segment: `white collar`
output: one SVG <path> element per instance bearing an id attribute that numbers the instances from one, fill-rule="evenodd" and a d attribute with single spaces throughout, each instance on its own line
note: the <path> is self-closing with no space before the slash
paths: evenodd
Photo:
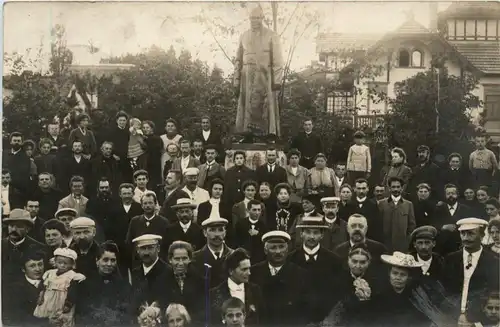
<path id="1" fill-rule="evenodd" d="M 483 250 L 483 249 L 482 245 L 479 250 L 473 253 L 468 252 L 464 247 L 463 250 L 463 254 L 464 258 L 467 258 L 469 254 L 471 254 L 474 261 L 475 258 L 479 258 Z M 464 262 L 466 262 L 465 260 Z"/>
<path id="2" fill-rule="evenodd" d="M 332 220 L 329 219 L 325 216 L 324 218 L 327 223 L 331 224 L 335 223 L 335 222 L 337 219 L 337 217 L 336 217 Z"/>
<path id="3" fill-rule="evenodd" d="M 15 155 L 15 154 L 19 153 L 22 149 L 20 149 L 16 151 L 15 152 L 12 148 L 11 150 L 11 153 Z"/>
<path id="4" fill-rule="evenodd" d="M 125 207 L 131 207 L 132 203 L 128 204 L 124 203 L 121 204 Z"/>
<path id="5" fill-rule="evenodd" d="M 190 220 L 187 224 L 183 224 L 180 220 L 179 222 L 180 226 L 185 230 L 189 229 L 189 226 L 190 228 L 192 222 Z"/>
<path id="6" fill-rule="evenodd" d="M 272 163 L 267 163 L 267 165 L 272 167 L 276 166 L 276 162 Z"/>
<path id="7" fill-rule="evenodd" d="M 432 254 L 431 257 L 427 260 L 422 259 L 417 253 L 417 261 L 422 263 L 429 264 L 432 262 Z"/>
<path id="8" fill-rule="evenodd" d="M 401 198 L 401 195 L 397 197 L 394 197 L 392 194 L 391 197 L 393 201 L 393 202 L 398 203 L 396 202 L 400 202 Z"/>
<path id="9" fill-rule="evenodd" d="M 207 160 L 206 164 L 207 166 L 211 166 L 215 164 L 217 162 L 215 160 L 211 162 L 208 162 Z"/>
<path id="10" fill-rule="evenodd" d="M 255 220 L 253 220 L 249 217 L 251 216 L 248 216 L 248 221 L 249 219 L 250 224 L 254 225 L 258 223 L 259 219 Z"/>
<path id="11" fill-rule="evenodd" d="M 215 253 L 216 252 L 212 250 L 208 245 L 207 243 L 207 247 L 212 254 L 215 259 L 217 259 L 217 257 Z M 220 251 L 220 258 L 218 259 L 222 258 L 222 257 L 224 250 L 224 245 L 223 245 L 221 250 Z"/>
<path id="12" fill-rule="evenodd" d="M 189 160 L 191 156 L 189 155 L 185 157 L 181 156 L 181 160 L 184 161 L 189 161 Z"/>
<path id="13" fill-rule="evenodd" d="M 308 212 L 304 212 L 304 216 L 307 217 L 311 216 L 315 211 L 315 209 L 313 209 L 313 210 Z"/>
<path id="14" fill-rule="evenodd" d="M 24 244 L 24 242 L 26 238 L 24 238 L 18 242 L 15 242 L 15 243 L 11 241 L 10 242 L 12 245 L 17 246 L 21 245 L 23 242 Z"/>
<path id="15" fill-rule="evenodd" d="M 209 202 L 212 204 L 219 204 L 221 200 L 220 199 L 210 198 Z"/>
<path id="16" fill-rule="evenodd" d="M 210 134 L 211 130 L 207 130 L 209 131 L 202 130 L 202 133 L 205 135 Z"/>
<path id="17" fill-rule="evenodd" d="M 367 198 L 366 195 L 364 198 L 360 198 L 356 197 L 357 201 L 360 202 L 365 202 Z"/>
<path id="18" fill-rule="evenodd" d="M 159 256 L 154 262 L 153 264 L 148 267 L 147 267 L 143 264 L 142 263 L 144 274 L 145 275 L 147 275 L 150 271 L 155 265 L 159 260 Z"/>
<path id="19" fill-rule="evenodd" d="M 244 201 L 245 207 L 246 208 L 250 200 L 251 199 L 244 198 L 243 203 Z"/>
<path id="20" fill-rule="evenodd" d="M 5 186 L 2 185 L 1 187 L 3 191 L 8 191 L 9 189 L 10 184 L 9 186 L 9 184 Z"/>
<path id="21" fill-rule="evenodd" d="M 231 291 L 240 291 L 244 292 L 244 283 L 237 284 L 230 278 L 227 279 L 228 283 L 228 286 Z"/>
<path id="22" fill-rule="evenodd" d="M 315 256 L 317 255 L 320 248 L 320 244 L 317 245 L 317 246 L 312 249 L 307 248 L 304 244 L 303 247 L 303 249 L 306 254 L 310 256 Z"/>
<path id="23" fill-rule="evenodd" d="M 343 177 L 339 177 L 336 175 L 335 174 L 336 179 L 340 181 L 341 181 L 345 178 Z"/>
<path id="24" fill-rule="evenodd" d="M 36 287 L 38 287 L 38 286 L 41 281 L 42 280 L 37 280 L 29 278 L 26 274 L 25 277 L 25 279 L 31 284 Z"/>
<path id="25" fill-rule="evenodd" d="M 153 214 L 153 216 L 149 218 L 145 215 L 147 214 L 143 214 L 144 217 L 147 222 L 149 222 L 155 218 L 156 214 Z"/>
<path id="26" fill-rule="evenodd" d="M 456 210 L 458 205 L 458 202 L 457 202 L 453 205 L 448 205 L 448 209 L 451 210 L 451 209 Z"/>
<path id="27" fill-rule="evenodd" d="M 276 273 L 277 273 L 281 270 L 283 266 L 275 267 L 268 263 L 268 266 L 271 272 L 276 271 Z"/>

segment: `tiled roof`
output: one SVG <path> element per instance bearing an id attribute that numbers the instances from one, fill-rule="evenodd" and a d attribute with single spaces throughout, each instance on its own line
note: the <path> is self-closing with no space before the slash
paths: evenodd
<path id="1" fill-rule="evenodd" d="M 431 32 L 421 24 L 415 20 L 414 19 L 410 19 L 405 22 L 398 28 L 394 31 L 387 34 L 421 34 L 423 33 L 426 34 Z"/>
<path id="2" fill-rule="evenodd" d="M 441 19 L 450 18 L 500 18 L 500 1 L 458 1 L 452 3 L 447 9 L 439 14 Z"/>
<path id="3" fill-rule="evenodd" d="M 495 74 L 500 74 L 500 42 L 482 41 L 447 41 L 451 44 L 478 69 L 484 73 Z"/>
<path id="4" fill-rule="evenodd" d="M 348 49 L 353 50 L 366 50 L 376 43 L 383 35 L 377 34 L 346 33 L 320 33 L 316 39 L 316 53 L 323 53 L 334 52 L 340 50 L 344 50 Z"/>

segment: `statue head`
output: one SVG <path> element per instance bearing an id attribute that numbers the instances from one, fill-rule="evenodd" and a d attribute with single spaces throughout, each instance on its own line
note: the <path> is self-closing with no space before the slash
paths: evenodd
<path id="1" fill-rule="evenodd" d="M 257 29 L 261 28 L 263 24 L 264 14 L 262 7 L 260 5 L 256 5 L 250 12 L 250 16 L 251 28 L 253 29 Z"/>

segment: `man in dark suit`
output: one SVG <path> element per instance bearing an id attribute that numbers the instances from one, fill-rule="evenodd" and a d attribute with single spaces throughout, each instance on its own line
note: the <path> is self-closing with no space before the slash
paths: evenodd
<path id="1" fill-rule="evenodd" d="M 220 135 L 216 131 L 212 130 L 211 121 L 209 116 L 203 116 L 201 120 L 201 128 L 203 129 L 195 134 L 195 139 L 202 140 L 205 151 L 207 149 L 206 146 L 210 144 L 215 146 L 218 153 L 220 154 L 224 153 L 224 149 L 222 143 L 222 139 Z M 217 159 L 218 162 L 223 163 L 225 158 L 222 156 Z"/>
<path id="2" fill-rule="evenodd" d="M 101 152 L 96 157 L 91 159 L 91 180 L 88 181 L 89 185 L 89 190 L 95 190 L 98 186 L 99 181 L 103 176 L 108 180 L 112 188 L 112 193 L 117 194 L 119 186 L 123 181 L 122 167 L 123 163 L 116 159 L 113 155 L 114 144 L 109 141 L 104 141 L 100 148 Z M 122 160 L 126 160 L 126 156 Z"/>
<path id="3" fill-rule="evenodd" d="M 215 145 L 206 145 L 205 148 L 206 163 L 199 165 L 199 170 L 198 181 L 197 186 L 207 190 L 210 189 L 211 184 L 214 179 L 219 179 L 224 180 L 225 176 L 225 169 L 222 164 L 216 163 L 217 153 L 217 149 Z"/>
<path id="4" fill-rule="evenodd" d="M 436 281 L 441 281 L 443 275 L 444 261 L 442 257 L 439 254 L 432 252 L 436 244 L 436 238 L 438 233 L 437 229 L 432 226 L 421 226 L 414 230 L 411 235 L 411 243 L 413 248 L 410 252 L 418 262 L 423 263 L 422 270 L 422 275 Z"/>
<path id="5" fill-rule="evenodd" d="M 204 152 L 204 144 L 202 139 L 200 138 L 195 138 L 193 141 L 192 145 L 193 147 L 192 154 L 195 159 L 200 160 L 198 161 L 202 164 L 206 162 L 206 158 Z"/>
<path id="6" fill-rule="evenodd" d="M 30 196 L 31 200 L 37 200 L 39 203 L 39 216 L 45 219 L 52 219 L 58 209 L 59 202 L 64 196 L 62 192 L 58 189 L 54 188 L 53 183 L 55 185 L 54 176 L 50 174 L 41 172 L 38 176 L 38 185 L 35 189 L 32 195 Z"/>
<path id="7" fill-rule="evenodd" d="M 262 294 L 259 286 L 249 282 L 251 265 L 250 262 L 250 257 L 246 250 L 239 248 L 234 250 L 231 254 L 226 257 L 225 262 L 225 268 L 228 278 L 216 287 L 210 290 L 207 302 L 211 304 L 209 309 L 211 314 L 209 320 L 214 324 L 218 324 L 220 320 L 220 309 L 225 301 L 232 297 L 240 298 L 245 304 L 246 313 L 245 326 L 259 325 L 259 314 L 262 310 L 263 302 Z"/>
<path id="8" fill-rule="evenodd" d="M 30 213 L 30 216 L 33 222 L 33 226 L 28 233 L 27 235 L 41 243 L 45 243 L 44 238 L 41 232 L 42 231 L 42 227 L 46 220 L 39 216 L 39 207 L 40 209 L 39 201 L 28 199 L 25 209 Z"/>
<path id="9" fill-rule="evenodd" d="M 381 243 L 366 237 L 369 229 L 367 218 L 359 214 L 354 214 L 349 217 L 347 224 L 347 232 L 349 236 L 349 240 L 340 244 L 334 249 L 334 253 L 339 257 L 343 265 L 347 266 L 347 260 L 350 249 L 357 244 L 365 244 L 368 251 L 371 254 L 373 263 L 380 263 L 380 255 L 389 253 L 388 252 L 387 248 Z"/>
<path id="10" fill-rule="evenodd" d="M 307 277 L 306 272 L 301 268 L 287 259 L 288 253 L 288 245 L 291 240 L 289 233 L 281 231 L 272 231 L 263 235 L 262 239 L 267 259 L 251 267 L 251 282 L 257 284 L 262 291 L 265 304 L 259 314 L 259 322 L 264 326 L 274 326 L 307 325 L 309 316 L 303 313 L 309 311 Z"/>
<path id="11" fill-rule="evenodd" d="M 133 217 L 129 224 L 126 239 L 126 243 L 130 250 L 133 248 L 133 239 L 137 238 L 145 234 L 152 234 L 162 236 L 160 257 L 165 257 L 168 250 L 166 243 L 168 240 L 168 231 L 169 221 L 164 217 L 156 214 L 155 212 L 157 200 L 155 194 L 152 192 L 146 192 L 141 199 L 141 203 L 144 214 Z M 129 253 L 133 253 L 132 249 Z"/>
<path id="12" fill-rule="evenodd" d="M 25 204 L 26 197 L 22 193 L 21 191 L 12 186 L 11 181 L 11 172 L 6 169 L 2 169 L 2 183 L 1 187 L 2 213 L 3 218 L 8 217 L 11 210 L 19 208 L 24 208 Z"/>
<path id="13" fill-rule="evenodd" d="M 60 172 L 56 174 L 57 180 L 59 181 L 59 185 L 64 193 L 70 192 L 69 183 L 73 176 L 81 176 L 87 184 L 87 188 L 91 177 L 92 168 L 90 160 L 85 158 L 83 155 L 83 142 L 80 140 L 74 140 L 72 143 L 72 155 L 64 161 L 64 169 Z M 88 194 L 88 187 L 83 194 Z"/>
<path id="14" fill-rule="evenodd" d="M 42 252 L 33 250 L 24 253 L 21 258 L 22 270 L 21 278 L 16 282 L 9 284 L 5 283 L 2 288 L 2 321 L 5 326 L 40 326 L 44 320 L 34 317 L 33 315 L 40 293 L 39 285 L 42 281 L 42 277 L 45 270 L 45 264 L 46 254 Z"/>
<path id="15" fill-rule="evenodd" d="M 300 165 L 308 169 L 313 168 L 314 166 L 314 157 L 319 153 L 323 153 L 323 144 L 320 135 L 316 134 L 313 130 L 313 123 L 311 118 L 305 118 L 303 124 L 304 132 L 300 132 L 298 135 L 293 138 L 291 144 L 290 148 L 299 150 L 302 155 L 300 159 Z"/>
<path id="16" fill-rule="evenodd" d="M 181 150 L 180 156 L 174 159 L 172 165 L 171 170 L 177 170 L 183 172 L 188 168 L 197 168 L 201 165 L 200 161 L 192 156 L 191 151 L 191 142 L 185 138 L 180 141 L 180 152 Z"/>
<path id="17" fill-rule="evenodd" d="M 338 206 L 341 198 L 335 197 L 325 197 L 320 200 L 322 206 L 322 210 L 324 214 L 324 220 L 328 227 L 324 232 L 324 235 L 321 241 L 321 245 L 326 249 L 332 251 L 334 250 L 336 246 L 348 240 L 347 225 L 345 221 L 341 220 L 338 216 Z"/>
<path id="18" fill-rule="evenodd" d="M 22 147 L 24 140 L 24 138 L 22 134 L 18 132 L 14 132 L 9 135 L 10 146 L 10 150 L 6 151 L 3 151 L 2 168 L 10 170 L 11 180 L 11 185 L 25 195 L 30 193 L 31 189 L 31 161 Z"/>
<path id="19" fill-rule="evenodd" d="M 265 165 L 259 166 L 256 170 L 256 177 L 259 184 L 263 182 L 268 182 L 273 190 L 278 183 L 287 183 L 287 174 L 285 169 L 277 164 L 277 149 L 268 149 L 266 152 L 266 157 L 267 161 Z"/>
<path id="20" fill-rule="evenodd" d="M 449 253 L 456 251 L 460 248 L 460 238 L 457 230 L 456 223 L 461 219 L 469 217 L 471 216 L 470 208 L 458 202 L 458 190 L 457 186 L 451 184 L 445 185 L 445 203 L 438 203 L 434 215 L 435 218 L 432 224 L 438 231 L 437 246 L 436 251 L 440 254 L 444 256 Z"/>
<path id="21" fill-rule="evenodd" d="M 141 263 L 131 271 L 132 296 L 132 304 L 131 311 L 137 318 L 140 306 L 146 303 L 160 302 L 162 298 L 160 283 L 162 277 L 166 272 L 168 268 L 166 263 L 160 259 L 160 243 L 163 237 L 153 234 L 144 234 L 132 240 Z"/>
<path id="22" fill-rule="evenodd" d="M 194 253 L 193 258 L 193 267 L 197 273 L 205 278 L 208 288 L 212 288 L 220 284 L 226 277 L 223 270 L 223 263 L 225 259 L 233 250 L 224 243 L 226 237 L 228 220 L 221 218 L 213 217 L 206 220 L 201 224 L 204 230 L 204 235 L 206 238 L 206 245 L 202 248 Z"/>
<path id="23" fill-rule="evenodd" d="M 233 157 L 234 166 L 230 167 L 226 172 L 224 183 L 224 198 L 230 208 L 235 204 L 243 200 L 244 198 L 243 191 L 242 187 L 244 182 L 248 180 L 256 180 L 255 171 L 251 169 L 245 165 L 246 159 L 246 155 L 245 151 L 238 150 L 234 152 Z"/>
<path id="24" fill-rule="evenodd" d="M 376 201 L 367 197 L 369 190 L 369 185 L 367 179 L 359 179 L 355 181 L 355 188 L 354 190 L 356 195 L 352 201 L 350 207 L 351 207 L 350 214 L 354 214 L 355 213 L 364 216 L 367 220 L 369 228 L 367 233 L 367 237 L 373 240 L 380 241 L 382 240 L 382 222 L 379 211 Z"/>
<path id="25" fill-rule="evenodd" d="M 205 243 L 205 239 L 202 228 L 198 224 L 194 223 L 194 209 L 196 209 L 196 205 L 188 198 L 181 198 L 177 200 L 177 204 L 171 207 L 176 211 L 177 217 L 176 222 L 172 224 L 168 227 L 168 240 L 165 240 L 165 246 L 168 247 L 175 241 L 184 241 L 190 243 L 195 250 L 201 249 Z"/>
<path id="26" fill-rule="evenodd" d="M 160 215 L 167 218 L 171 224 L 176 221 L 176 212 L 171 207 L 176 204 L 178 199 L 183 198 L 190 198 L 186 192 L 181 189 L 181 183 L 182 175 L 180 171 L 174 171 L 169 171 L 165 180 L 165 184 L 164 188 L 165 192 L 164 196 L 159 198 L 163 200 L 163 204 L 160 211 Z"/>
<path id="27" fill-rule="evenodd" d="M 247 207 L 248 216 L 237 221 L 234 230 L 234 236 L 232 240 L 234 244 L 247 250 L 250 254 L 252 263 L 255 264 L 265 260 L 264 248 L 261 237 L 269 231 L 266 221 L 262 217 L 263 203 L 255 199 L 253 199 L 248 202 Z"/>
<path id="28" fill-rule="evenodd" d="M 76 262 L 76 271 L 86 276 L 89 276 L 97 273 L 96 258 L 99 252 L 99 248 L 98 244 L 95 240 L 96 232 L 96 225 L 94 220 L 86 217 L 79 217 L 70 222 L 70 226 L 73 242 L 69 247 L 76 252 L 78 256 Z"/>
<path id="29" fill-rule="evenodd" d="M 471 173 L 467 168 L 463 167 L 463 163 L 462 156 L 458 153 L 451 153 L 448 157 L 448 167 L 440 171 L 440 187 L 438 197 L 440 199 L 444 199 L 445 197 L 443 192 L 444 186 L 448 184 L 452 184 L 457 186 L 460 198 L 463 198 L 463 193 L 467 188 L 471 186 Z"/>
<path id="30" fill-rule="evenodd" d="M 220 217 L 225 218 L 229 220 L 231 219 L 231 207 L 228 207 L 227 203 L 223 194 L 225 194 L 224 183 L 220 178 L 212 180 L 210 188 L 208 189 L 211 197 L 208 201 L 203 202 L 199 204 L 197 212 L 197 218 L 196 220 L 197 224 L 201 224 L 202 222 L 210 217 Z"/>
<path id="31" fill-rule="evenodd" d="M 311 297 L 311 310 L 309 318 L 309 322 L 320 322 L 327 316 L 333 306 L 339 298 L 333 296 L 331 291 L 339 288 L 335 285 L 340 269 L 340 261 L 335 254 L 321 247 L 320 242 L 324 235 L 324 231 L 329 228 L 321 215 L 316 217 L 304 217 L 297 226 L 301 232 L 302 245 L 289 255 L 289 260 L 302 268 L 307 272 L 307 278 L 310 282 L 310 292 L 315 295 Z"/>
<path id="32" fill-rule="evenodd" d="M 33 226 L 33 221 L 31 220 L 29 212 L 21 209 L 15 209 L 11 211 L 9 218 L 4 218 L 3 222 L 7 224 L 7 228 L 8 236 L 2 240 L 2 277 L 5 284 L 3 285 L 9 285 L 7 283 L 19 281 L 21 276 L 22 258 L 23 254 L 32 251 L 42 251 L 48 254 L 48 247 L 26 235 Z"/>
<path id="33" fill-rule="evenodd" d="M 481 303 L 480 298 L 489 291 L 499 289 L 499 269 L 498 260 L 492 252 L 484 249 L 481 244 L 487 224 L 485 220 L 474 218 L 466 218 L 460 220 L 456 223 L 458 227 L 463 248 L 446 256 L 443 278 L 444 285 L 460 309 L 461 319 L 465 319 L 470 322 L 478 321 L 478 308 Z"/>
<path id="34" fill-rule="evenodd" d="M 417 186 L 416 195 L 414 199 L 412 200 L 414 207 L 415 218 L 417 227 L 428 225 L 432 225 L 434 222 L 434 215 L 436 207 L 436 197 L 430 195 L 439 190 L 432 190 L 430 186 L 426 183 L 422 183 Z"/>

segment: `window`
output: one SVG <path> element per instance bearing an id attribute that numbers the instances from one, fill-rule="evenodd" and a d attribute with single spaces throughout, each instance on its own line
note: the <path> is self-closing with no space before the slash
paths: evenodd
<path id="1" fill-rule="evenodd" d="M 486 36 L 486 21 L 482 20 L 478 20 L 476 23 L 476 28 L 477 34 L 476 32 L 477 39 L 481 40 L 485 40 Z"/>
<path id="2" fill-rule="evenodd" d="M 354 101 L 352 92 L 334 92 L 333 96 L 329 96 L 327 100 L 327 112 L 330 113 L 343 115 L 350 114 L 353 107 Z"/>
<path id="3" fill-rule="evenodd" d="M 414 50 L 412 53 L 412 67 L 423 67 L 422 52 L 421 52 L 418 50 Z"/>
<path id="4" fill-rule="evenodd" d="M 496 39 L 498 35 L 497 28 L 497 21 L 495 20 L 488 20 L 486 26 L 487 24 L 487 29 L 486 33 L 487 35 L 487 39 L 491 40 L 492 39 Z"/>
<path id="5" fill-rule="evenodd" d="M 399 67 L 409 67 L 410 65 L 410 58 L 409 53 L 408 51 L 403 49 L 399 51 L 399 59 L 398 57 L 399 63 Z"/>
<path id="6" fill-rule="evenodd" d="M 471 40 L 475 39 L 476 31 L 476 27 L 475 20 L 467 20 L 465 25 L 466 29 L 466 38 L 467 40 Z"/>
<path id="7" fill-rule="evenodd" d="M 332 96 L 328 96 L 327 101 L 327 112 L 329 113 L 333 113 L 334 105 L 334 97 Z"/>
<path id="8" fill-rule="evenodd" d="M 465 21 L 463 20 L 457 20 L 456 23 L 456 33 L 455 35 L 457 39 L 464 39 L 465 25 Z"/>
<path id="9" fill-rule="evenodd" d="M 456 33 L 455 24 L 455 20 L 448 20 L 447 23 L 448 28 L 447 33 L 448 37 L 451 38 L 455 38 Z"/>
<path id="10" fill-rule="evenodd" d="M 487 95 L 485 98 L 485 105 L 486 115 L 487 119 L 500 120 L 500 95 Z"/>

